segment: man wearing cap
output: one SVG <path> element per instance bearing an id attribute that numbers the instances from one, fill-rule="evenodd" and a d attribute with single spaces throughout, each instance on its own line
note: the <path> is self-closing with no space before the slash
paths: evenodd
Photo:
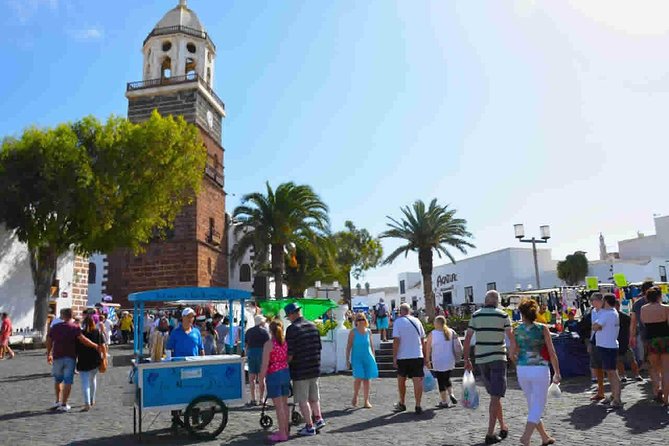
<path id="1" fill-rule="evenodd" d="M 182 312 L 182 317 L 181 324 L 170 333 L 166 346 L 166 350 L 171 350 L 174 357 L 199 356 L 204 356 L 204 347 L 200 330 L 196 329 L 193 325 L 195 318 L 195 311 L 190 308 L 185 308 Z"/>
<path id="2" fill-rule="evenodd" d="M 286 341 L 288 345 L 288 358 L 291 378 L 293 382 L 293 393 L 295 402 L 299 404 L 301 412 L 306 422 L 306 426 L 297 433 L 301 436 L 312 436 L 326 424 L 322 417 L 320 402 L 319 385 L 321 344 L 320 335 L 316 326 L 302 317 L 301 308 L 296 302 L 284 306 L 285 315 L 291 322 L 286 331 Z"/>
<path id="3" fill-rule="evenodd" d="M 245 338 L 251 398 L 249 405 L 254 406 L 258 405 L 258 401 L 262 400 L 265 390 L 265 384 L 264 380 L 259 380 L 260 369 L 261 370 L 263 350 L 264 345 L 270 338 L 266 326 L 266 319 L 261 314 L 254 317 L 255 326 L 246 331 Z M 256 400 L 256 383 L 257 379 L 259 384 L 258 395 Z"/>

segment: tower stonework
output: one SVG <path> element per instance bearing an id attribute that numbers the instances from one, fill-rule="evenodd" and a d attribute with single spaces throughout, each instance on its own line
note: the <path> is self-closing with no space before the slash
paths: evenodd
<path id="1" fill-rule="evenodd" d="M 188 122 L 197 126 L 207 151 L 207 160 L 201 189 L 193 204 L 185 207 L 174 222 L 174 229 L 167 239 L 152 241 L 144 254 L 135 257 L 129 250 L 121 249 L 108 255 L 109 265 L 107 292 L 116 301 L 126 306 L 128 293 L 150 289 L 185 286 L 228 286 L 227 240 L 225 236 L 225 200 L 223 167 L 224 151 L 222 144 L 222 121 L 225 116 L 225 105 L 212 89 L 216 47 L 194 12 L 187 7 L 185 0 L 180 0 L 178 5 L 167 13 L 145 39 L 142 52 L 144 57 L 143 81 L 127 83 L 128 119 L 132 122 L 146 121 L 154 109 L 162 115 L 181 115 Z"/>

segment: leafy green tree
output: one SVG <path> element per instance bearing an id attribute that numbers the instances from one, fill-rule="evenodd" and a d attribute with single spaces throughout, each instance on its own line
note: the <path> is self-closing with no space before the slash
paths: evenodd
<path id="1" fill-rule="evenodd" d="M 0 154 L 0 221 L 28 246 L 35 293 L 34 328 L 44 332 L 50 291 L 56 272 L 57 258 L 71 249 L 78 253 L 107 252 L 119 247 L 127 247 L 138 253 L 152 237 L 169 229 L 182 207 L 192 201 L 200 186 L 207 154 L 195 126 L 188 124 L 182 118 L 162 117 L 155 111 L 145 123 L 134 124 L 122 118 L 110 117 L 105 124 L 92 117 L 50 128 L 27 128 L 19 138 L 9 137 L 3 139 Z"/>
<path id="2" fill-rule="evenodd" d="M 325 236 L 314 240 L 300 239 L 295 243 L 295 248 L 289 250 L 286 256 L 286 268 L 285 279 L 288 290 L 288 295 L 292 297 L 303 297 L 306 289 L 313 286 L 316 281 L 330 283 L 341 278 L 341 270 L 336 260 L 337 250 L 333 238 Z"/>
<path id="3" fill-rule="evenodd" d="M 350 304 L 351 298 L 351 276 L 358 280 L 363 276 L 364 272 L 380 265 L 383 257 L 383 250 L 379 239 L 372 237 L 366 229 L 359 229 L 350 221 L 345 221 L 346 230 L 335 233 L 332 237 L 337 250 L 337 262 L 341 267 L 342 283 L 347 283 L 345 294 L 346 299 Z"/>
<path id="4" fill-rule="evenodd" d="M 423 281 L 424 293 L 428 317 L 432 320 L 435 315 L 435 309 L 434 294 L 432 284 L 433 258 L 433 251 L 437 253 L 439 257 L 443 254 L 455 264 L 455 260 L 448 248 L 454 248 L 466 255 L 466 248 L 474 248 L 473 244 L 467 240 L 473 236 L 466 229 L 466 220 L 455 217 L 456 210 L 438 204 L 436 199 L 433 199 L 427 208 L 422 200 L 417 200 L 411 207 L 407 206 L 400 209 L 404 217 L 398 220 L 388 216 L 390 229 L 381 234 L 380 238 L 394 238 L 403 240 L 405 243 L 390 254 L 385 260 L 384 264 L 390 264 L 402 253 L 407 256 L 409 252 L 417 252 Z"/>
<path id="5" fill-rule="evenodd" d="M 248 194 L 243 197 L 242 204 L 233 211 L 233 218 L 241 223 L 235 227 L 235 234 L 242 234 L 232 252 L 233 261 L 239 258 L 252 246 L 257 254 L 263 259 L 270 257 L 272 274 L 275 282 L 275 297 L 282 298 L 285 267 L 285 255 L 291 244 L 303 239 L 313 239 L 328 232 L 329 228 L 328 208 L 309 185 L 297 185 L 292 182 L 279 184 L 275 191 L 267 182 L 265 194 L 258 192 Z"/>
<path id="6" fill-rule="evenodd" d="M 558 262 L 557 269 L 558 277 L 562 280 L 569 286 L 574 286 L 584 281 L 589 269 L 588 262 L 584 252 L 578 251 L 573 254 L 566 256 L 565 260 Z"/>

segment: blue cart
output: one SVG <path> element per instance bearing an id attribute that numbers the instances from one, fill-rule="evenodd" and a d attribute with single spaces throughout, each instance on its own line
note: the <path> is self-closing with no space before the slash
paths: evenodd
<path id="1" fill-rule="evenodd" d="M 225 429 L 228 419 L 228 405 L 242 404 L 245 400 L 245 388 L 244 357 L 237 355 L 227 355 L 184 357 L 177 357 L 154 363 L 144 356 L 142 339 L 145 302 L 188 301 L 227 301 L 231 309 L 234 302 L 240 302 L 243 310 L 245 301 L 251 297 L 251 293 L 246 291 L 213 287 L 209 288 L 184 288 L 162 289 L 129 294 L 129 301 L 133 302 L 134 332 L 134 358 L 131 379 L 135 386 L 135 395 L 133 407 L 133 432 L 141 437 L 142 433 L 142 419 L 144 411 L 173 411 L 173 430 L 183 426 L 193 437 L 204 440 L 210 440 L 216 437 Z M 241 323 L 244 327 L 244 310 L 241 314 Z M 244 334 L 242 330 L 241 343 L 244 347 Z"/>

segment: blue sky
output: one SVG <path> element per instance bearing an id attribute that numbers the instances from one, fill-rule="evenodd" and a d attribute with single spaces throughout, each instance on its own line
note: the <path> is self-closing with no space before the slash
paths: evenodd
<path id="1" fill-rule="evenodd" d="M 227 207 L 231 211 L 244 193 L 289 180 L 312 185 L 331 208 L 333 229 L 339 229 L 347 218 L 377 234 L 385 229 L 386 215 L 399 215 L 399 207 L 419 198 L 449 203 L 468 221 L 477 246 L 470 255 L 516 245 L 512 224 L 525 222 L 527 235 L 537 234 L 540 224 L 551 224 L 553 236 L 549 245 L 557 259 L 580 248 L 596 259 L 600 230 L 613 250 L 617 240 L 634 237 L 637 230 L 652 233 L 652 215 L 668 213 L 667 196 L 669 77 L 667 3 L 659 1 L 591 1 L 535 2 L 531 0 L 477 1 L 340 0 L 335 2 L 300 1 L 190 0 L 189 5 L 198 15 L 218 47 L 215 86 L 229 113 L 224 125 Z M 101 117 L 126 114 L 125 83 L 141 79 L 141 42 L 165 12 L 176 5 L 177 0 L 2 0 L 0 45 L 6 61 L 0 84 L 2 111 L 0 135 L 16 134 L 31 123 L 45 126 L 91 114 Z M 417 269 L 417 259 L 413 256 L 366 274 L 372 286 L 395 285 L 397 272 Z M 398 244 L 383 241 L 387 253 Z"/>

